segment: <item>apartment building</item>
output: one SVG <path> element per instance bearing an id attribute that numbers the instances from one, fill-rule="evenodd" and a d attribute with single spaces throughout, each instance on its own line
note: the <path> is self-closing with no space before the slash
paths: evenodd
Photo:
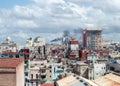
<path id="1" fill-rule="evenodd" d="M 0 86 L 24 86 L 25 85 L 24 70 L 24 59 L 20 58 L 0 58 Z"/>

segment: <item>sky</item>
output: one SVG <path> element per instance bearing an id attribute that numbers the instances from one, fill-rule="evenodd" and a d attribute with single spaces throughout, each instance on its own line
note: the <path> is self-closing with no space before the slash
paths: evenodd
<path id="1" fill-rule="evenodd" d="M 87 27 L 100 27 L 103 31 L 103 39 L 107 40 L 111 40 L 120 41 L 119 36 L 120 38 L 120 0 L 0 0 L 0 41 L 4 41 L 7 36 L 9 36 L 13 39 L 12 40 L 21 44 L 24 44 L 27 38 L 31 37 L 35 38 L 37 36 L 45 37 L 47 41 L 49 41 L 57 37 L 61 37 L 63 33 L 64 30 L 68 30 L 72 31 L 73 30 L 78 29 L 78 30 L 82 28 L 83 29 Z M 76 35 L 81 35 L 81 33 L 79 33 Z"/>

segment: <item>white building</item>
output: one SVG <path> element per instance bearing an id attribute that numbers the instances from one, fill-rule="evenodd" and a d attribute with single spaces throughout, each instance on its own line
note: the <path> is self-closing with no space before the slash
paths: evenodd
<path id="1" fill-rule="evenodd" d="M 93 53 L 95 54 L 91 54 L 89 55 L 88 53 L 87 58 L 88 61 L 92 61 L 94 64 L 99 58 L 97 53 Z"/>
<path id="2" fill-rule="evenodd" d="M 92 66 L 89 68 L 89 79 L 92 79 L 93 80 L 105 75 L 106 74 L 108 70 L 106 64 L 106 60 L 96 60 L 98 61 L 90 65 Z"/>
<path id="3" fill-rule="evenodd" d="M 0 44 L 0 53 L 2 53 L 4 51 L 8 51 L 17 52 L 15 51 L 20 49 L 20 45 L 19 47 L 16 43 L 14 43 L 10 37 L 8 37 L 1 43 Z"/>
<path id="4" fill-rule="evenodd" d="M 42 37 L 39 36 L 35 38 L 34 41 L 33 46 L 44 46 L 45 44 L 45 39 Z"/>
<path id="5" fill-rule="evenodd" d="M 33 42 L 32 38 L 28 38 L 30 39 L 27 39 L 26 43 L 26 47 L 28 47 L 28 48 L 32 47 L 33 43 Z"/>

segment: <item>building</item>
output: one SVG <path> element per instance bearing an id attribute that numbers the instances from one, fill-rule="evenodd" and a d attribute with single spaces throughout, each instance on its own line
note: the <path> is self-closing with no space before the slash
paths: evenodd
<path id="1" fill-rule="evenodd" d="M 90 64 L 89 68 L 88 69 L 88 79 L 93 80 L 105 75 L 105 74 L 109 72 L 107 65 L 106 66 L 107 60 L 96 60 L 94 63 Z"/>
<path id="2" fill-rule="evenodd" d="M 0 43 L 0 53 L 2 53 L 4 51 L 8 51 L 17 52 L 15 51 L 19 50 L 20 46 L 19 46 L 13 41 L 12 40 L 10 37 L 7 37 L 4 41 Z"/>
<path id="3" fill-rule="evenodd" d="M 50 66 L 52 66 L 52 78 L 54 81 L 58 80 L 60 75 L 62 75 L 66 74 L 66 71 L 65 66 L 64 68 L 62 63 L 54 63 Z"/>
<path id="4" fill-rule="evenodd" d="M 40 84 L 46 83 L 48 80 L 49 82 L 52 81 L 52 74 L 51 67 L 49 66 L 47 66 L 47 60 L 42 60 L 44 61 L 40 60 L 36 60 L 38 61 L 31 61 L 30 65 L 31 64 L 30 70 L 31 76 L 31 81 L 30 79 L 31 85 L 32 86 L 38 86 Z"/>
<path id="5" fill-rule="evenodd" d="M 1 55 L 0 53 L 0 58 L 23 58 L 24 60 L 24 66 L 25 72 L 24 70 L 25 78 L 26 86 L 30 85 L 29 84 L 30 76 L 30 64 L 29 53 L 30 53 L 29 49 L 21 49 L 21 50 L 16 52 L 10 51 L 3 51 Z"/>
<path id="6" fill-rule="evenodd" d="M 45 44 L 45 39 L 42 37 L 39 36 L 35 38 L 33 44 L 33 46 L 44 46 Z"/>
<path id="7" fill-rule="evenodd" d="M 24 86 L 25 85 L 24 70 L 24 59 L 20 58 L 0 58 L 0 86 Z"/>
<path id="8" fill-rule="evenodd" d="M 79 56 L 79 42 L 77 40 L 73 39 L 71 39 L 68 44 L 68 57 L 72 59 L 73 58 L 78 58 Z"/>
<path id="9" fill-rule="evenodd" d="M 46 40 L 42 37 L 39 36 L 35 38 L 33 42 L 32 39 L 33 38 L 29 38 L 26 43 L 27 48 L 29 48 L 31 52 L 30 57 L 34 59 L 35 58 L 45 58 L 46 54 L 46 49 L 45 44 L 46 46 L 45 41 Z"/>
<path id="10" fill-rule="evenodd" d="M 27 38 L 26 45 L 27 48 L 31 48 L 33 44 L 33 42 L 32 38 L 29 38 L 28 40 Z"/>
<path id="11" fill-rule="evenodd" d="M 81 49 L 79 52 L 79 56 L 81 61 L 86 60 L 87 60 L 87 56 L 88 54 L 92 54 L 94 52 L 92 52 L 88 49 Z"/>
<path id="12" fill-rule="evenodd" d="M 54 86 L 54 84 L 43 84 L 40 86 Z"/>
<path id="13" fill-rule="evenodd" d="M 80 76 L 75 75 L 71 74 L 72 75 L 66 75 L 68 76 L 64 77 L 56 82 L 56 86 L 98 86 L 98 85 L 91 81 Z"/>
<path id="14" fill-rule="evenodd" d="M 88 64 L 80 62 L 77 62 L 76 66 L 74 70 L 76 74 L 81 76 L 85 78 L 88 78 Z"/>
<path id="15" fill-rule="evenodd" d="M 39 67 L 35 66 L 35 67 L 30 68 L 31 74 L 31 79 L 30 80 L 31 86 L 38 86 L 40 83 L 39 71 Z"/>
<path id="16" fill-rule="evenodd" d="M 99 58 L 98 54 L 94 52 L 93 54 L 87 54 L 87 61 L 95 63 Z"/>
<path id="17" fill-rule="evenodd" d="M 100 86 L 120 86 L 120 75 L 115 73 L 111 73 L 109 74 L 108 74 L 104 76 L 94 80 L 95 83 Z"/>
<path id="18" fill-rule="evenodd" d="M 83 47 L 88 48 L 92 50 L 95 50 L 103 48 L 102 47 L 102 30 L 99 28 L 91 27 L 89 27 L 84 30 L 83 31 L 82 35 L 83 33 Z"/>

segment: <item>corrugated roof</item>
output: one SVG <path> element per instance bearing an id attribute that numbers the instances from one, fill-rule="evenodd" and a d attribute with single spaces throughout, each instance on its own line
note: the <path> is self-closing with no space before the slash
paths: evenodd
<path id="1" fill-rule="evenodd" d="M 0 68 L 15 68 L 25 60 L 22 58 L 0 58 Z"/>

